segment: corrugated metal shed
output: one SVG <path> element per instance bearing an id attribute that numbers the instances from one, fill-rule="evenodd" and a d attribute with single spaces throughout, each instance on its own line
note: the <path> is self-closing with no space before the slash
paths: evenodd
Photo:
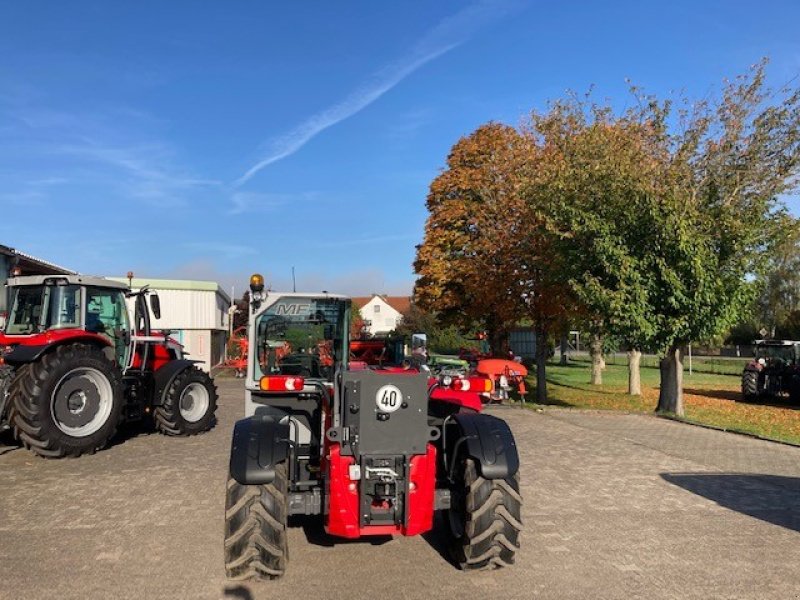
<path id="1" fill-rule="evenodd" d="M 227 312 L 230 305 L 230 298 L 216 282 L 134 278 L 131 282 L 132 289 L 136 290 L 146 286 L 159 293 L 161 308 L 161 319 L 155 320 L 153 325 L 160 328 L 179 329 L 194 329 L 227 330 Z M 128 278 L 111 278 L 112 280 L 128 283 Z"/>
<path id="2" fill-rule="evenodd" d="M 132 290 L 138 290 L 145 286 L 158 293 L 161 309 L 161 318 L 153 320 L 154 329 L 171 330 L 171 335 L 183 345 L 190 358 L 201 361 L 201 365 L 208 371 L 223 360 L 229 324 L 228 310 L 231 303 L 230 298 L 216 282 L 203 281 L 133 278 L 130 283 Z M 127 278 L 110 277 L 111 280 L 129 283 Z M 129 310 L 133 311 L 133 306 L 130 302 Z"/>

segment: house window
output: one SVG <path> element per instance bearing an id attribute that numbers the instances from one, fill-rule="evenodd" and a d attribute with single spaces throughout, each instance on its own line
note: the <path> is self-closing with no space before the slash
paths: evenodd
<path id="1" fill-rule="evenodd" d="M 374 305 L 374 313 L 380 313 L 380 305 L 376 305 L 378 304 Z"/>

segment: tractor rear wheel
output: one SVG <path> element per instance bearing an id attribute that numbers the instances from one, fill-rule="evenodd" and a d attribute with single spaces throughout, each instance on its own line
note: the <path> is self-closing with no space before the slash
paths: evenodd
<path id="1" fill-rule="evenodd" d="M 448 513 L 451 555 L 463 570 L 479 570 L 499 568 L 513 564 L 519 544 L 519 535 L 522 529 L 521 516 L 521 499 L 518 475 L 504 479 L 488 480 L 479 475 L 474 460 L 466 459 L 461 465 L 451 497 L 451 507 Z"/>
<path id="2" fill-rule="evenodd" d="M 156 407 L 154 412 L 155 424 L 159 431 L 168 435 L 193 435 L 209 430 L 214 424 L 218 396 L 214 382 L 206 372 L 192 366 L 177 375 L 171 383 L 162 406 Z"/>
<path id="3" fill-rule="evenodd" d="M 114 434 L 119 421 L 122 405 L 122 387 L 119 371 L 99 348 L 83 344 L 68 344 L 47 353 L 37 361 L 18 368 L 11 386 L 9 418 L 16 437 L 31 451 L 43 457 L 77 456 L 94 452 L 104 446 Z"/>
<path id="4" fill-rule="evenodd" d="M 742 394 L 745 401 L 750 402 L 756 401 L 759 395 L 758 384 L 758 372 L 748 370 L 743 372 L 741 385 L 742 389 Z"/>
<path id="5" fill-rule="evenodd" d="M 226 574 L 228 578 L 241 580 L 254 578 L 273 579 L 284 575 L 288 559 L 286 528 L 288 516 L 288 500 L 287 469 L 286 462 L 276 465 L 274 482 L 262 485 L 243 485 L 232 478 L 228 478 L 226 499 L 224 552 Z"/>

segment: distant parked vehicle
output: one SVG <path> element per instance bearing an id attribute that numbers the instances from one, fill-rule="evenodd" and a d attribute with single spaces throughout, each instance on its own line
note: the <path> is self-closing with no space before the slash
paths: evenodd
<path id="1" fill-rule="evenodd" d="M 745 366 L 742 376 L 742 395 L 746 401 L 755 401 L 765 398 L 787 395 L 792 403 L 800 403 L 800 341 L 784 340 L 755 340 L 755 357 Z"/>

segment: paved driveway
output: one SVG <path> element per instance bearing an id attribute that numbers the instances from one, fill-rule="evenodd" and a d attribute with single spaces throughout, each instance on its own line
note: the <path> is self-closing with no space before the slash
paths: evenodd
<path id="1" fill-rule="evenodd" d="M 800 449 L 647 417 L 550 410 L 542 414 L 513 408 L 495 410 L 512 424 L 521 450 L 525 529 L 516 567 L 490 573 L 461 573 L 444 559 L 439 535 L 376 542 L 334 542 L 312 523 L 290 529 L 291 561 L 283 580 L 244 586 L 225 582 L 222 567 L 222 520 L 228 444 L 232 423 L 243 411 L 241 383 L 220 379 L 219 425 L 211 433 L 189 439 L 172 439 L 153 434 L 136 434 L 97 455 L 74 460 L 44 461 L 20 449 L 0 448 L 0 598 L 408 598 L 800 598 Z"/>

